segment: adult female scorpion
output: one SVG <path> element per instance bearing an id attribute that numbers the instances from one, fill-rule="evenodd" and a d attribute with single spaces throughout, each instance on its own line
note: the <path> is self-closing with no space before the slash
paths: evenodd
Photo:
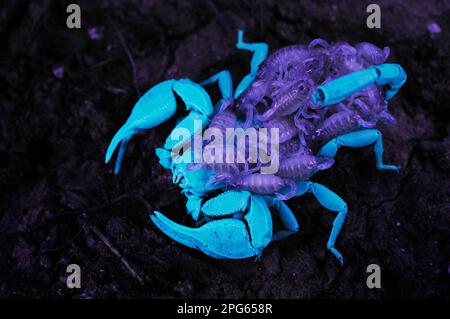
<path id="1" fill-rule="evenodd" d="M 175 223 L 156 210 L 150 214 L 151 219 L 160 230 L 178 242 L 217 258 L 245 258 L 259 255 L 270 242 L 298 232 L 299 226 L 294 213 L 283 201 L 295 196 L 312 193 L 323 207 L 337 213 L 326 248 L 343 264 L 343 256 L 334 246 L 347 214 L 347 206 L 343 199 L 326 187 L 309 180 L 317 171 L 331 168 L 339 147 L 363 147 L 373 144 L 378 170 L 398 170 L 397 166 L 383 164 L 382 133 L 375 128 L 378 121 L 393 121 L 393 117 L 388 114 L 387 103 L 407 80 L 403 68 L 396 64 L 384 64 L 389 51 L 363 42 L 353 47 L 346 43 L 329 44 L 318 38 L 308 46 L 297 45 L 282 49 L 268 57 L 268 45 L 264 43 L 246 43 L 243 39 L 243 30 L 238 30 L 237 48 L 252 52 L 250 71 L 241 81 L 234 92 L 230 71 L 223 70 L 198 84 L 188 79 L 168 80 L 153 87 L 139 99 L 126 123 L 116 133 L 106 153 L 106 164 L 110 161 L 116 147 L 120 145 L 115 170 L 119 172 L 127 142 L 135 133 L 155 127 L 172 117 L 176 110 L 176 95 L 184 102 L 189 114 L 175 126 L 194 135 L 210 124 L 222 131 L 228 128 L 269 128 L 278 127 L 282 132 L 280 146 L 282 162 L 277 173 L 264 175 L 260 170 L 261 162 L 252 167 L 247 163 L 219 163 L 195 164 L 193 160 L 197 156 L 195 148 L 189 146 L 183 154 L 175 154 L 171 151 L 178 145 L 189 145 L 191 137 L 177 138 L 176 130 L 172 131 L 163 147 L 156 150 L 161 165 L 172 171 L 174 183 L 178 184 L 187 198 L 187 211 L 198 224 L 194 229 Z M 218 83 L 222 97 L 215 107 L 203 86 Z M 284 229 L 273 232 L 271 207 L 278 213 Z"/>

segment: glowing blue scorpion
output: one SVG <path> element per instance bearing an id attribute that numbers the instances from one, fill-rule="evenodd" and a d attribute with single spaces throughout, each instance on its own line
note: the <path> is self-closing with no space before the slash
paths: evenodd
<path id="1" fill-rule="evenodd" d="M 177 139 L 173 130 L 163 147 L 155 150 L 162 166 L 172 171 L 173 182 L 179 185 L 187 199 L 187 211 L 197 223 L 196 229 L 173 222 L 156 210 L 149 215 L 159 229 L 174 240 L 216 258 L 238 259 L 261 255 L 263 249 L 272 241 L 281 239 L 298 231 L 299 226 L 295 216 L 284 200 L 311 192 L 323 207 L 336 213 L 327 247 L 343 265 L 343 257 L 334 245 L 347 213 L 347 203 L 327 187 L 309 180 L 317 171 L 332 167 L 337 150 L 342 146 L 361 147 L 373 144 L 378 170 L 398 170 L 398 166 L 382 164 L 382 134 L 375 127 L 378 120 L 395 121 L 387 110 L 387 103 L 407 80 L 403 68 L 396 64 L 383 64 L 389 53 L 388 47 L 382 50 L 368 43 L 361 43 L 353 47 L 345 43 L 330 44 L 318 38 L 308 46 L 294 45 L 283 48 L 268 57 L 268 45 L 264 43 L 246 43 L 243 39 L 243 30 L 238 30 L 237 48 L 253 52 L 250 71 L 241 81 L 234 92 L 230 71 L 221 71 L 199 85 L 188 79 L 168 80 L 154 86 L 139 99 L 127 121 L 114 136 L 106 154 L 106 164 L 110 161 L 116 147 L 120 144 L 114 173 L 119 172 L 126 145 L 134 134 L 154 127 L 170 119 L 176 112 L 176 95 L 184 102 L 189 113 L 175 127 L 187 129 L 193 136 L 201 129 L 212 126 L 222 129 L 229 127 L 279 127 L 281 131 L 280 146 L 282 160 L 278 174 L 257 173 L 258 168 L 233 164 L 206 164 L 192 169 L 193 148 L 174 158 L 172 150 L 191 141 L 186 138 Z M 222 96 L 214 108 L 210 97 L 203 87 L 217 82 Z M 274 233 L 270 207 L 277 211 L 283 229 Z M 237 118 L 240 113 L 245 115 L 245 120 Z M 196 127 L 194 121 L 202 125 Z"/>

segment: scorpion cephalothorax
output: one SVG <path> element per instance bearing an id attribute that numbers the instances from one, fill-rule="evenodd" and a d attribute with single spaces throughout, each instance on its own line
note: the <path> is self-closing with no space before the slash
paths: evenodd
<path id="1" fill-rule="evenodd" d="M 341 146 L 360 147 L 374 144 L 377 169 L 398 170 L 397 166 L 384 164 L 382 158 L 383 148 L 381 132 L 376 128 L 379 121 L 394 123 L 395 119 L 388 112 L 387 103 L 406 81 L 406 74 L 398 64 L 384 64 L 389 54 L 389 48 L 381 49 L 364 41 L 354 46 L 341 42 L 331 44 L 321 39 L 313 40 L 308 46 L 294 45 L 280 49 L 267 58 L 268 45 L 264 43 L 245 43 L 242 30 L 238 30 L 237 48 L 253 52 L 249 74 L 245 76 L 234 91 L 230 73 L 225 70 L 198 84 L 188 79 L 168 80 L 155 86 L 139 99 L 127 121 L 114 137 L 107 151 L 106 162 L 110 160 L 116 147 L 120 145 L 115 171 L 119 171 L 127 142 L 137 132 L 157 126 L 176 114 L 176 95 L 185 103 L 189 113 L 170 134 L 163 147 L 155 150 L 161 165 L 172 171 L 174 183 L 180 186 L 187 199 L 187 212 L 202 226 L 191 228 L 175 223 L 156 211 L 150 214 L 155 225 L 174 240 L 217 258 L 243 258 L 260 255 L 262 251 L 271 241 L 281 239 L 298 231 L 299 227 L 295 215 L 283 201 L 307 193 L 313 194 L 323 206 L 337 214 L 327 245 L 328 249 L 343 263 L 343 258 L 334 245 L 347 213 L 347 205 L 339 196 L 324 186 L 310 180 L 317 172 L 331 168 L 337 151 Z M 258 144 L 263 138 L 270 146 L 270 153 L 277 149 L 280 161 L 276 171 L 266 174 L 265 151 L 261 151 L 250 162 L 249 153 L 245 148 L 229 162 L 215 162 L 220 156 L 208 149 L 215 144 L 206 141 L 200 149 L 189 147 L 180 154 L 172 152 L 181 145 L 188 145 L 194 135 L 204 128 L 214 128 L 222 135 L 228 133 L 228 129 L 258 129 L 265 133 L 258 136 Z M 203 86 L 218 83 L 222 97 L 214 107 L 208 94 Z M 272 214 L 270 207 L 280 216 L 282 228 L 273 233 Z M 179 139 L 179 128 L 191 134 Z M 199 158 L 208 160 L 200 163 L 192 159 Z M 219 150 L 227 150 L 224 144 Z"/>

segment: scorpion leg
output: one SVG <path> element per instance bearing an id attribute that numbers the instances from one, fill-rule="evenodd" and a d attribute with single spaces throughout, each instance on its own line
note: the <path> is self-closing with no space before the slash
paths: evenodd
<path id="1" fill-rule="evenodd" d="M 274 207 L 278 211 L 281 222 L 285 229 L 279 231 L 273 234 L 272 241 L 276 241 L 287 237 L 296 233 L 299 229 L 299 225 L 297 220 L 294 214 L 290 208 L 281 200 L 276 197 L 272 196 L 263 196 L 263 198 L 266 202 L 269 207 Z"/>
<path id="2" fill-rule="evenodd" d="M 243 41 L 244 31 L 242 30 L 238 30 L 238 35 L 237 48 L 240 49 L 251 51 L 253 52 L 251 63 L 250 73 L 243 78 L 236 89 L 234 97 L 236 99 L 248 88 L 255 79 L 257 74 L 258 69 L 260 65 L 267 57 L 269 48 L 267 43 L 247 43 Z"/>
<path id="3" fill-rule="evenodd" d="M 204 86 L 218 82 L 219 89 L 221 93 L 222 98 L 217 105 L 219 109 L 216 109 L 215 112 L 222 111 L 228 107 L 233 97 L 233 84 L 231 75 L 228 70 L 223 70 L 212 76 L 206 80 L 200 83 L 200 85 Z M 227 103 L 225 102 L 230 101 Z"/>
<path id="4" fill-rule="evenodd" d="M 383 150 L 382 135 L 380 131 L 375 129 L 366 129 L 368 130 L 363 130 L 344 134 L 333 139 L 326 143 L 318 152 L 318 156 L 323 156 L 334 157 L 338 149 L 342 146 L 355 147 L 355 148 L 362 147 L 370 145 L 374 143 L 374 149 L 376 160 L 377 168 L 380 170 L 393 170 L 398 171 L 401 167 L 394 165 L 387 165 L 383 163 Z"/>
<path id="5" fill-rule="evenodd" d="M 300 196 L 310 191 L 316 198 L 322 206 L 332 211 L 337 212 L 337 215 L 333 222 L 332 230 L 327 243 L 327 247 L 332 253 L 339 261 L 343 266 L 343 257 L 341 253 L 335 248 L 335 243 L 338 235 L 342 227 L 346 217 L 347 213 L 347 205 L 343 199 L 329 189 L 322 185 L 317 183 L 312 182 L 299 181 L 297 184 L 297 196 Z"/>
<path id="6" fill-rule="evenodd" d="M 245 104 L 242 104 L 239 106 L 246 109 L 246 119 L 242 127 L 245 129 L 250 127 L 252 125 L 254 116 L 255 109 L 254 105 L 253 105 L 249 103 Z"/>

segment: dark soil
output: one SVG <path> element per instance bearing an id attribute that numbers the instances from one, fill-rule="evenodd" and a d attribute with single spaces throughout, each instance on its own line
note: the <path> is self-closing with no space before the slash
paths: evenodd
<path id="1" fill-rule="evenodd" d="M 66 3 L 62 1 L 14 1 L 2 1 L 0 12 L 0 214 L 0 297 L 70 297 L 81 298 L 132 297 L 235 298 L 340 298 L 449 297 L 450 171 L 450 105 L 448 97 L 450 85 L 450 1 L 378 1 L 382 9 L 382 29 L 376 30 L 365 27 L 367 2 L 361 1 L 290 1 L 272 0 L 247 2 L 243 1 L 78 1 L 82 10 L 82 30 L 69 30 L 66 26 Z M 347 261 L 343 268 L 325 248 L 334 215 L 320 206 L 311 195 L 291 200 L 288 205 L 295 211 L 301 226 L 299 234 L 268 246 L 260 260 L 228 261 L 216 260 L 169 240 L 148 220 L 150 210 L 158 209 L 177 221 L 192 225 L 184 209 L 184 198 L 171 182 L 171 176 L 158 165 L 154 149 L 162 144 L 175 120 L 134 138 L 128 148 L 121 174 L 114 176 L 111 165 L 104 165 L 104 155 L 111 138 L 126 119 L 139 95 L 160 81 L 173 77 L 188 77 L 198 82 L 223 69 L 230 69 L 236 82 L 249 71 L 250 54 L 235 49 L 236 27 L 245 28 L 247 41 L 267 41 L 272 51 L 293 43 L 307 43 L 318 37 L 331 41 L 368 42 L 391 47 L 390 61 L 401 64 L 408 73 L 409 81 L 389 105 L 399 124 L 393 127 L 384 127 L 385 162 L 403 166 L 400 174 L 376 171 L 372 149 L 342 150 L 333 169 L 319 174 L 315 180 L 328 186 L 347 201 L 349 213 L 337 244 Z M 82 289 L 66 288 L 66 266 L 72 263 L 80 264 L 82 272 Z M 380 265 L 382 273 L 382 289 L 368 289 L 366 267 L 373 263 Z M 431 21 L 439 24 L 443 32 L 433 34 L 426 28 Z M 92 39 L 88 33 L 94 27 L 101 39 Z M 58 67 L 63 69 L 62 77 L 58 76 Z"/>

